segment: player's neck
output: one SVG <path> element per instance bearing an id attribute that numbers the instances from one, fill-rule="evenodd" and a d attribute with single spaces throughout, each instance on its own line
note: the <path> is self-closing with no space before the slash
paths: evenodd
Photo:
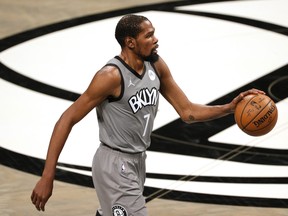
<path id="1" fill-rule="evenodd" d="M 122 60 L 134 70 L 140 75 L 143 73 L 144 65 L 144 60 L 139 58 L 139 57 L 134 54 L 129 53 L 125 52 L 121 52 L 121 54 L 119 56 Z"/>

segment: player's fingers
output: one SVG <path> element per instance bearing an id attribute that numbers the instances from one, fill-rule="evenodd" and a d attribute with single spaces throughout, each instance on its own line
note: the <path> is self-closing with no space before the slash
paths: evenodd
<path id="1" fill-rule="evenodd" d="M 37 199 L 37 195 L 34 191 L 34 189 L 31 195 L 31 200 L 34 205 L 36 204 Z"/>
<path id="2" fill-rule="evenodd" d="M 40 210 L 39 203 L 40 203 L 37 199 L 33 201 L 33 203 L 35 207 L 39 212 Z"/>
<path id="3" fill-rule="evenodd" d="M 45 199 L 44 199 L 40 197 L 38 197 L 36 201 L 35 206 L 38 211 L 45 211 L 45 206 L 46 202 Z"/>
<path id="4" fill-rule="evenodd" d="M 253 88 L 249 90 L 248 90 L 246 94 L 248 95 L 249 94 L 265 94 L 265 92 L 261 90 Z"/>
<path id="5" fill-rule="evenodd" d="M 246 91 L 242 92 L 238 95 L 239 96 L 235 98 L 234 102 L 237 103 L 241 101 L 244 97 L 250 94 L 265 94 L 265 92 L 261 90 L 253 88 Z"/>
<path id="6" fill-rule="evenodd" d="M 34 204 L 33 199 L 34 201 L 34 189 L 31 194 L 30 198 L 33 204 Z"/>
<path id="7" fill-rule="evenodd" d="M 34 202 L 33 203 L 38 211 L 40 211 L 40 206 L 39 208 L 40 205 L 40 201 L 41 203 L 40 198 L 34 198 Z"/>
<path id="8" fill-rule="evenodd" d="M 253 88 L 246 91 L 242 92 L 238 95 L 238 96 L 234 98 L 230 104 L 231 104 L 231 108 L 230 109 L 232 112 L 236 110 L 235 109 L 238 103 L 246 96 L 250 94 L 265 94 L 265 92 L 264 91 Z"/>
<path id="9" fill-rule="evenodd" d="M 35 206 L 38 211 L 45 211 L 45 206 L 46 202 L 45 199 L 40 196 L 36 195 L 38 194 L 33 191 L 31 195 L 31 200 L 32 202 Z"/>
<path id="10" fill-rule="evenodd" d="M 42 200 L 42 203 L 41 201 L 39 208 L 40 206 L 40 210 L 45 211 L 45 205 L 47 201 L 48 200 Z"/>

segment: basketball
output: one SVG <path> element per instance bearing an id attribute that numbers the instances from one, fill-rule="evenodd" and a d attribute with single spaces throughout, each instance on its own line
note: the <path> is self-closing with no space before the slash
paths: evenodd
<path id="1" fill-rule="evenodd" d="M 276 124 L 278 116 L 278 111 L 276 106 L 273 100 L 267 96 L 262 94 L 258 94 L 256 95 L 252 94 L 246 96 L 237 104 L 234 115 L 235 120 L 239 128 L 247 134 L 253 136 L 260 136 L 264 135 L 268 133 L 273 129 Z"/>

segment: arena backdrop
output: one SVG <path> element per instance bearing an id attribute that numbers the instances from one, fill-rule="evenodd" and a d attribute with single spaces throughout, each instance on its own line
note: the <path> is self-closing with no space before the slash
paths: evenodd
<path id="1" fill-rule="evenodd" d="M 159 53 L 167 62 L 175 79 L 193 102 L 207 104 L 219 104 L 228 102 L 240 92 L 252 88 L 262 89 L 275 101 L 279 114 L 277 125 L 269 134 L 259 137 L 252 137 L 245 134 L 236 126 L 233 115 L 213 121 L 188 125 L 182 122 L 171 106 L 162 97 L 152 136 L 152 143 L 147 153 L 147 176 L 144 193 L 148 202 L 157 197 L 168 199 L 196 202 L 248 206 L 259 206 L 288 208 L 288 59 L 288 2 L 284 0 L 204 1 L 179 1 L 114 11 L 77 18 L 31 30 L 0 40 L 0 60 L 1 134 L 0 138 L 1 164 L 37 175 L 41 174 L 51 133 L 55 123 L 63 111 L 85 90 L 94 74 L 111 58 L 120 53 L 120 48 L 114 37 L 115 25 L 122 15 L 130 13 L 141 14 L 148 17 L 156 29 L 155 33 L 159 40 Z M 56 179 L 93 188 L 91 178 L 91 165 L 93 156 L 99 144 L 96 113 L 94 109 L 84 120 L 75 126 L 59 159 L 57 170 Z"/>

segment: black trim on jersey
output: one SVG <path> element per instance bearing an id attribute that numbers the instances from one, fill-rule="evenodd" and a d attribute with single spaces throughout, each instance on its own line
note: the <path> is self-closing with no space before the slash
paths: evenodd
<path id="1" fill-rule="evenodd" d="M 150 62 L 151 67 L 153 68 L 160 82 L 160 79 L 161 81 L 160 77 L 159 73 L 154 64 L 154 62 Z M 161 88 L 161 82 L 160 83 L 160 90 Z"/>
<path id="2" fill-rule="evenodd" d="M 146 72 L 146 66 L 144 63 L 143 73 L 141 75 L 139 74 L 132 68 L 121 58 L 119 56 L 115 56 L 115 58 L 121 62 L 124 66 L 125 67 L 137 77 L 142 80 L 142 79 L 144 76 Z"/>
<path id="3" fill-rule="evenodd" d="M 112 66 L 117 68 L 121 77 L 121 91 L 119 96 L 117 97 L 111 96 L 113 95 L 108 96 L 108 98 L 107 98 L 109 102 L 113 102 L 121 100 L 123 96 L 125 88 L 124 83 L 124 81 L 121 69 L 118 66 L 118 65 L 112 63 L 108 63 L 108 64 L 105 65 L 108 66 Z"/>

